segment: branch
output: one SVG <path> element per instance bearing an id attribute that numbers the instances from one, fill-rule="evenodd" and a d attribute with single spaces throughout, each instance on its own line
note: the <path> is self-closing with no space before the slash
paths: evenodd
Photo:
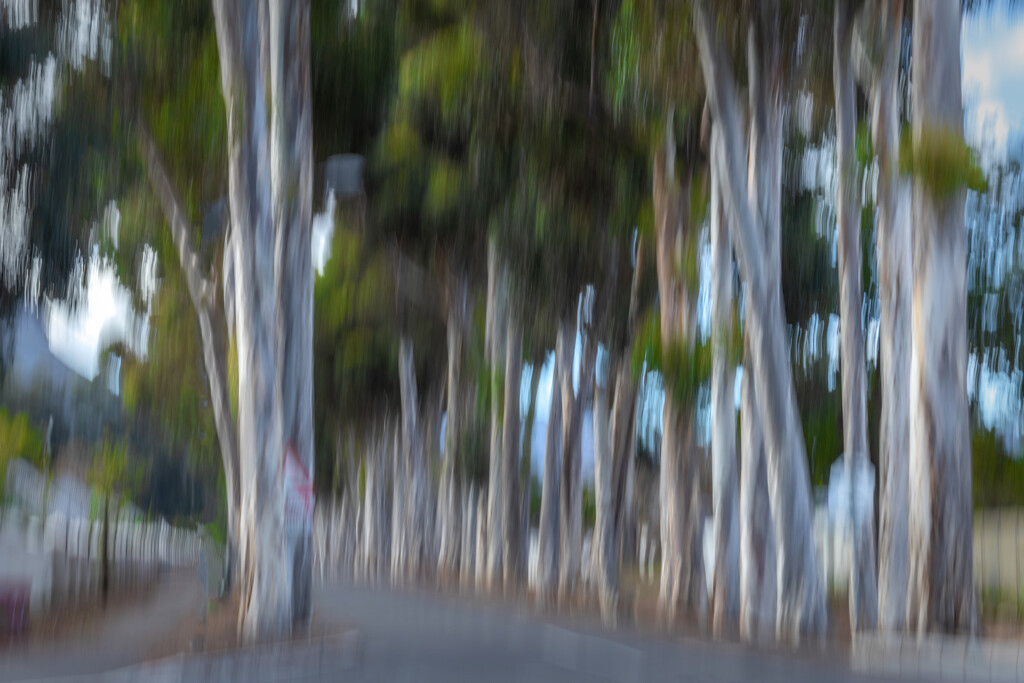
<path id="1" fill-rule="evenodd" d="M 728 58 L 714 37 L 714 30 L 702 6 L 698 3 L 694 8 L 696 23 L 696 35 L 704 80 L 707 85 L 707 95 L 715 123 L 712 134 L 712 154 L 720 154 L 725 163 L 719 165 L 720 180 L 735 214 L 731 234 L 741 271 L 751 291 L 761 293 L 764 285 L 761 255 L 765 252 L 759 226 L 751 209 L 744 172 L 746 168 L 744 148 L 737 113 L 738 109 L 735 84 Z"/>
<path id="2" fill-rule="evenodd" d="M 212 315 L 216 303 L 215 288 L 200 272 L 198 257 L 190 246 L 190 231 L 185 214 L 175 193 L 165 166 L 154 141 L 140 120 L 137 127 L 146 167 L 147 177 L 157 196 L 176 245 L 188 292 L 199 321 L 205 366 L 228 490 L 228 505 L 237 504 L 239 487 L 237 432 L 231 413 L 226 364 L 227 342 L 223 318 Z"/>
<path id="3" fill-rule="evenodd" d="M 197 309 L 204 307 L 213 290 L 212 283 L 201 274 L 199 259 L 190 244 L 190 228 L 187 222 L 187 217 L 175 192 L 168 173 L 154 141 L 145 126 L 139 121 L 138 131 L 149 181 L 157 197 L 173 237 L 190 296 Z"/>

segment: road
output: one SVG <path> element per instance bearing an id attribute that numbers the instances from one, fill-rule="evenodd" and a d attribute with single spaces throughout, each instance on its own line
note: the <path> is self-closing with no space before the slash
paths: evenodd
<path id="1" fill-rule="evenodd" d="M 344 679 L 360 681 L 613 681 L 617 682 L 678 681 L 826 681 L 836 683 L 885 679 L 867 678 L 850 671 L 846 658 L 831 663 L 822 658 L 768 653 L 733 644 L 677 639 L 623 629 L 611 633 L 595 625 L 571 626 L 506 605 L 483 604 L 445 596 L 339 584 L 320 587 L 315 594 L 315 608 L 322 619 L 352 624 L 361 630 L 363 661 L 347 671 Z"/>
<path id="2" fill-rule="evenodd" d="M 338 583 L 316 587 L 314 594 L 315 617 L 326 625 L 349 627 L 342 647 L 300 644 L 288 651 L 261 649 L 233 654 L 181 657 L 138 665 L 145 653 L 202 602 L 199 582 L 193 576 L 168 576 L 153 598 L 110 619 L 86 642 L 44 650 L 25 651 L 0 657 L 0 681 L 39 679 L 106 681 L 162 680 L 167 681 L 223 680 L 282 681 L 299 679 L 378 682 L 575 681 L 637 682 L 658 681 L 762 681 L 766 682 L 823 681 L 834 683 L 883 680 L 851 673 L 846 657 L 831 662 L 815 657 L 757 651 L 741 645 L 676 638 L 626 628 L 611 632 L 589 619 L 554 618 L 512 605 L 435 594 Z"/>

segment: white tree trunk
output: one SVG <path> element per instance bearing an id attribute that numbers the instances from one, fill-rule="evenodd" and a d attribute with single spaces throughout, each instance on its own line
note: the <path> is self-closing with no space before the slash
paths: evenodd
<path id="1" fill-rule="evenodd" d="M 877 253 L 880 307 L 879 369 L 882 385 L 879 456 L 879 566 L 878 605 L 879 627 L 887 632 L 901 630 L 905 624 L 908 578 L 908 537 L 909 383 L 912 270 L 910 219 L 910 181 L 899 173 L 897 156 L 899 148 L 899 64 L 901 44 L 903 8 L 902 0 L 892 0 L 881 10 L 883 58 L 872 80 L 871 99 L 873 145 L 878 158 L 879 176 L 876 193 L 878 204 Z"/>
<path id="2" fill-rule="evenodd" d="M 426 530 L 429 526 L 427 518 L 427 487 L 422 438 L 418 415 L 418 399 L 412 342 L 404 335 L 400 341 L 399 356 L 399 370 L 402 410 L 402 444 L 399 469 L 404 470 L 405 496 L 396 497 L 396 501 L 401 501 L 401 517 L 397 520 L 402 528 L 399 535 L 402 544 L 401 555 L 403 559 L 397 566 L 397 571 L 408 581 L 419 574 L 426 554 Z"/>
<path id="3" fill-rule="evenodd" d="M 440 534 L 440 543 L 438 565 L 440 576 L 444 578 L 455 576 L 460 566 L 461 534 L 460 518 L 462 513 L 457 465 L 458 449 L 462 431 L 461 376 L 462 354 L 462 333 L 466 302 L 466 288 L 463 280 L 448 305 L 447 336 L 448 370 L 447 375 L 447 399 L 444 453 L 438 507 L 438 523 Z"/>
<path id="4" fill-rule="evenodd" d="M 562 386 L 561 375 L 563 366 L 571 362 L 571 350 L 570 343 L 571 327 L 566 319 L 560 326 L 557 335 L 548 420 L 538 539 L 538 575 L 536 591 L 539 605 L 547 606 L 555 599 L 559 572 L 559 502 L 561 463 L 560 451 L 562 431 Z"/>
<path id="5" fill-rule="evenodd" d="M 767 640 L 774 637 L 777 599 L 776 562 L 776 542 L 772 523 L 763 440 L 754 379 L 751 372 L 745 370 L 742 379 L 741 402 L 741 453 L 739 514 L 740 518 L 740 632 L 743 639 L 748 641 Z M 744 367 L 750 368 L 749 353 Z"/>
<path id="6" fill-rule="evenodd" d="M 580 364 L 578 394 L 573 392 L 573 362 L 562 364 L 561 371 L 562 425 L 563 429 L 559 527 L 561 539 L 559 555 L 559 601 L 565 603 L 574 597 L 580 577 L 582 557 L 582 495 L 581 440 L 585 397 L 589 395 L 592 387 L 596 357 L 596 344 L 589 333 L 584 334 L 582 312 L 578 312 L 577 333 L 582 336 L 582 357 Z M 571 342 L 567 339 L 568 344 L 575 345 L 575 334 Z"/>
<path id="7" fill-rule="evenodd" d="M 611 547 L 614 543 L 613 465 L 614 451 L 609 429 L 609 384 L 612 380 L 611 367 L 605 374 L 604 383 L 594 382 L 592 414 L 594 466 L 595 524 L 592 539 L 592 556 L 591 575 L 596 585 L 602 617 L 606 623 L 614 620 L 614 607 L 611 603 L 613 589 L 610 564 Z"/>
<path id="8" fill-rule="evenodd" d="M 664 399 L 659 487 L 661 510 L 662 568 L 659 596 L 659 611 L 662 619 L 671 623 L 677 618 L 680 607 L 695 608 L 700 619 L 706 614 L 707 600 L 703 561 L 703 518 L 697 469 L 692 406 L 681 406 L 668 389 Z M 664 349 L 684 345 L 692 349 L 695 341 L 694 327 L 695 315 L 694 301 L 678 273 L 677 260 L 684 234 L 683 216 L 687 213 L 686 190 L 681 190 L 674 176 L 674 142 L 670 117 L 663 147 L 655 154 L 654 175 L 654 193 L 658 285 L 661 321 L 661 342 Z"/>
<path id="9" fill-rule="evenodd" d="M 314 469 L 313 402 L 313 274 L 311 257 L 313 188 L 310 41 L 310 0 L 269 0 L 269 45 L 270 83 L 272 106 L 270 165 L 275 233 L 275 275 L 277 295 L 278 374 L 276 399 L 282 414 L 282 438 L 293 445 L 311 480 Z M 289 539 L 289 556 L 292 562 L 292 617 L 295 622 L 307 622 L 311 616 L 312 548 L 311 525 L 307 524 Z"/>
<path id="10" fill-rule="evenodd" d="M 822 636 L 826 625 L 825 602 L 812 539 L 810 487 L 804 443 L 798 415 L 787 344 L 779 283 L 779 267 L 768 260 L 762 221 L 756 217 L 743 178 L 745 152 L 738 120 L 735 87 L 727 56 L 722 52 L 708 17 L 698 5 L 695 10 L 699 51 L 715 125 L 712 140 L 712 153 L 721 154 L 724 160 L 719 175 L 730 210 L 733 243 L 747 290 L 747 328 L 752 340 L 752 370 L 758 389 L 758 405 L 766 438 L 769 491 L 778 544 L 779 598 L 777 618 L 777 636 L 797 643 L 804 632 Z M 767 177 L 755 184 L 760 188 L 767 186 L 777 197 L 779 186 Z M 766 97 L 763 111 L 777 112 L 778 99 Z M 759 165 L 759 174 L 774 174 L 774 165 Z M 757 90 L 757 78 L 751 84 L 752 91 Z"/>
<path id="11" fill-rule="evenodd" d="M 861 498 L 856 489 L 860 471 L 870 467 L 867 441 L 866 366 L 861 316 L 862 302 L 862 258 L 860 240 L 860 202 L 855 145 L 856 123 L 856 92 L 851 56 L 852 17 L 846 2 L 842 0 L 834 8 L 833 65 L 837 137 L 837 216 L 841 333 L 843 429 L 846 469 L 849 486 L 852 540 L 849 592 L 851 630 L 855 634 L 860 630 L 873 630 L 877 621 L 877 593 L 875 569 L 873 502 L 861 510 L 858 504 Z"/>
<path id="12" fill-rule="evenodd" d="M 274 262 L 275 228 L 270 204 L 271 186 L 264 160 L 269 159 L 268 118 L 265 86 L 260 62 L 257 6 L 228 0 L 215 0 L 214 5 L 223 90 L 228 120 L 229 193 L 236 278 L 236 324 L 239 373 L 240 533 L 240 553 L 248 569 L 239 620 L 247 640 L 289 632 L 292 619 L 292 569 L 285 535 L 282 466 L 284 450 L 282 415 L 276 396 L 278 383 L 277 302 Z"/>
<path id="13" fill-rule="evenodd" d="M 915 231 L 913 242 L 914 287 L 910 400 L 911 404 L 909 526 L 910 591 L 907 622 L 921 633 L 930 628 L 973 633 L 978 628 L 973 580 L 973 535 L 970 432 L 966 385 L 967 378 L 965 192 L 963 188 L 941 197 L 919 176 L 914 182 L 913 205 Z M 962 139 L 961 69 L 960 64 L 960 3 L 956 0 L 914 0 L 913 142 L 915 150 L 943 144 L 941 138 Z"/>
<path id="14" fill-rule="evenodd" d="M 233 309 L 222 316 L 217 315 L 218 304 L 215 288 L 200 272 L 198 258 L 191 246 L 191 231 L 185 220 L 186 215 L 177 197 L 162 159 L 154 142 L 146 130 L 140 135 L 147 166 L 147 176 L 157 196 L 171 231 L 185 278 L 188 293 L 199 322 L 204 361 L 226 484 L 227 540 L 225 551 L 225 581 L 227 586 L 232 587 L 237 569 L 237 549 L 239 529 L 239 507 L 240 493 L 237 426 L 231 413 L 226 363 L 229 342 L 225 330 L 225 317 L 229 327 L 233 326 Z M 229 240 L 225 247 L 225 266 L 233 266 L 234 254 Z M 232 273 L 230 289 L 231 299 L 225 297 L 224 302 L 233 306 L 234 286 Z M 229 278 L 226 271 L 222 277 Z"/>
<path id="15" fill-rule="evenodd" d="M 520 469 L 520 433 L 521 429 L 520 404 L 522 360 L 522 330 L 514 314 L 510 314 L 507 319 L 506 346 L 506 358 L 504 388 L 501 460 L 501 495 L 502 563 L 503 581 L 506 592 L 512 590 L 522 578 L 520 573 L 524 552 L 520 527 L 521 518 Z"/>
<path id="16" fill-rule="evenodd" d="M 728 356 L 728 341 L 732 335 L 733 317 L 732 294 L 733 277 L 732 252 L 718 178 L 713 171 L 711 179 L 710 220 L 711 228 L 711 281 L 712 333 L 714 341 L 714 355 L 711 391 L 711 446 L 713 501 L 713 527 L 715 554 L 715 571 L 713 585 L 712 626 L 715 633 L 721 633 L 726 621 L 735 621 L 739 614 L 739 514 L 737 496 L 738 488 L 736 454 L 736 420 L 734 367 Z"/>

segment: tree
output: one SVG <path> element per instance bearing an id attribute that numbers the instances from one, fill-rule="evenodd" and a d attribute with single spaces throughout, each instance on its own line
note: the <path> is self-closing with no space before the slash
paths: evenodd
<path id="1" fill-rule="evenodd" d="M 905 624 L 908 580 L 907 529 L 908 520 L 909 370 L 911 347 L 910 329 L 912 276 L 911 250 L 910 197 L 911 184 L 898 163 L 901 108 L 899 82 L 903 33 L 903 2 L 898 0 L 881 6 L 867 2 L 861 21 L 866 59 L 861 61 L 867 73 L 862 76 L 869 91 L 872 145 L 879 165 L 877 245 L 880 313 L 879 370 L 883 382 L 879 440 L 878 619 L 879 629 L 898 630 Z"/>
<path id="2" fill-rule="evenodd" d="M 711 179 L 710 205 L 712 316 L 712 331 L 714 351 L 711 397 L 711 445 L 715 566 L 712 595 L 712 626 L 717 633 L 721 633 L 727 621 L 734 621 L 740 614 L 739 554 L 740 526 L 736 449 L 735 370 L 732 362 L 730 345 L 733 327 L 733 270 L 729 228 L 717 173 L 713 169 Z"/>
<path id="3" fill-rule="evenodd" d="M 966 289 L 963 180 L 966 158 L 962 132 L 959 1 L 953 0 L 914 3 L 912 100 L 913 190 L 913 246 L 912 357 L 910 370 L 909 565 L 908 625 L 920 634 L 930 628 L 960 632 L 975 632 L 978 626 L 973 579 L 973 529 L 971 497 L 970 436 L 967 407 Z"/>
<path id="4" fill-rule="evenodd" d="M 705 11 L 699 3 L 695 8 L 695 26 L 701 64 L 718 135 L 713 135 L 711 155 L 721 155 L 719 174 L 731 211 L 732 239 L 747 293 L 747 320 L 753 341 L 751 370 L 756 377 L 758 411 L 766 435 L 767 470 L 778 552 L 778 593 L 777 637 L 798 641 L 802 633 L 822 634 L 826 625 L 825 605 L 811 534 L 810 494 L 805 451 L 796 404 L 782 317 L 778 262 L 771 256 L 779 252 L 767 245 L 778 240 L 778 209 L 765 211 L 766 202 L 778 206 L 780 164 L 765 157 L 755 138 L 752 167 L 755 177 L 756 200 L 748 204 L 748 190 L 743 179 L 743 150 L 733 78 L 727 56 Z M 760 116 L 778 117 L 778 92 L 767 86 L 778 81 L 777 62 L 761 61 L 765 45 L 773 45 L 776 37 L 761 25 L 760 34 L 752 28 L 748 42 L 748 67 L 755 131 Z M 781 144 L 780 135 L 772 136 L 768 127 L 761 130 L 767 152 Z M 767 73 L 760 70 L 767 62 Z"/>
<path id="5" fill-rule="evenodd" d="M 866 369 L 864 354 L 864 339 L 861 321 L 862 293 L 861 285 L 862 269 L 859 222 L 859 182 L 856 170 L 855 136 L 857 126 L 856 93 L 851 54 L 853 16 L 848 3 L 844 1 L 835 6 L 833 66 L 837 139 L 837 194 L 838 250 L 840 290 L 843 415 L 843 427 L 847 481 L 849 486 L 852 541 L 852 554 L 849 591 L 851 627 L 853 631 L 874 629 L 877 619 L 877 594 L 875 566 L 873 508 L 860 510 L 857 488 L 861 471 L 869 468 L 867 440 Z"/>

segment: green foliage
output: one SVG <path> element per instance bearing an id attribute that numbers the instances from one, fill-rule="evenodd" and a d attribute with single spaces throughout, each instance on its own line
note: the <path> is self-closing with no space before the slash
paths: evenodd
<path id="1" fill-rule="evenodd" d="M 965 186 L 979 192 L 986 192 L 987 181 L 976 160 L 976 156 L 960 134 L 946 128 L 929 128 L 922 132 L 921 139 L 915 144 L 911 132 L 906 128 L 902 131 L 900 143 L 900 170 L 921 180 L 925 187 L 938 198 L 946 198 Z"/>
<path id="2" fill-rule="evenodd" d="M 675 400 L 683 406 L 692 406 L 696 399 L 699 388 L 710 382 L 713 365 L 713 344 L 706 339 L 689 344 L 682 340 L 674 340 L 666 346 L 663 340 L 660 316 L 657 311 L 651 310 L 639 325 L 632 352 L 631 365 L 634 376 L 638 378 L 645 362 L 648 369 L 659 371 L 663 377 L 667 389 L 671 391 Z M 735 340 L 737 332 L 730 333 L 730 355 L 742 356 L 742 341 Z"/>
<path id="3" fill-rule="evenodd" d="M 31 423 L 26 413 L 17 413 L 13 416 L 4 408 L 0 407 L 0 494 L 2 494 L 6 485 L 8 464 L 12 460 L 20 458 L 28 462 L 41 471 L 45 469 L 47 464 L 44 460 L 43 445 L 43 437 Z"/>
<path id="4" fill-rule="evenodd" d="M 593 488 L 588 486 L 583 488 L 582 497 L 582 523 L 584 529 L 593 529 L 596 522 L 596 500 Z"/>
<path id="5" fill-rule="evenodd" d="M 1024 462 L 1007 451 L 1000 436 L 996 432 L 983 428 L 975 428 L 972 434 L 972 478 L 973 500 L 975 509 L 1024 505 Z"/>
<path id="6" fill-rule="evenodd" d="M 127 443 L 123 440 L 119 443 L 104 439 L 97 447 L 94 452 L 91 465 L 87 477 L 88 482 L 105 496 L 109 496 L 118 494 L 129 497 L 140 488 L 143 470 L 137 463 L 129 463 Z"/>

